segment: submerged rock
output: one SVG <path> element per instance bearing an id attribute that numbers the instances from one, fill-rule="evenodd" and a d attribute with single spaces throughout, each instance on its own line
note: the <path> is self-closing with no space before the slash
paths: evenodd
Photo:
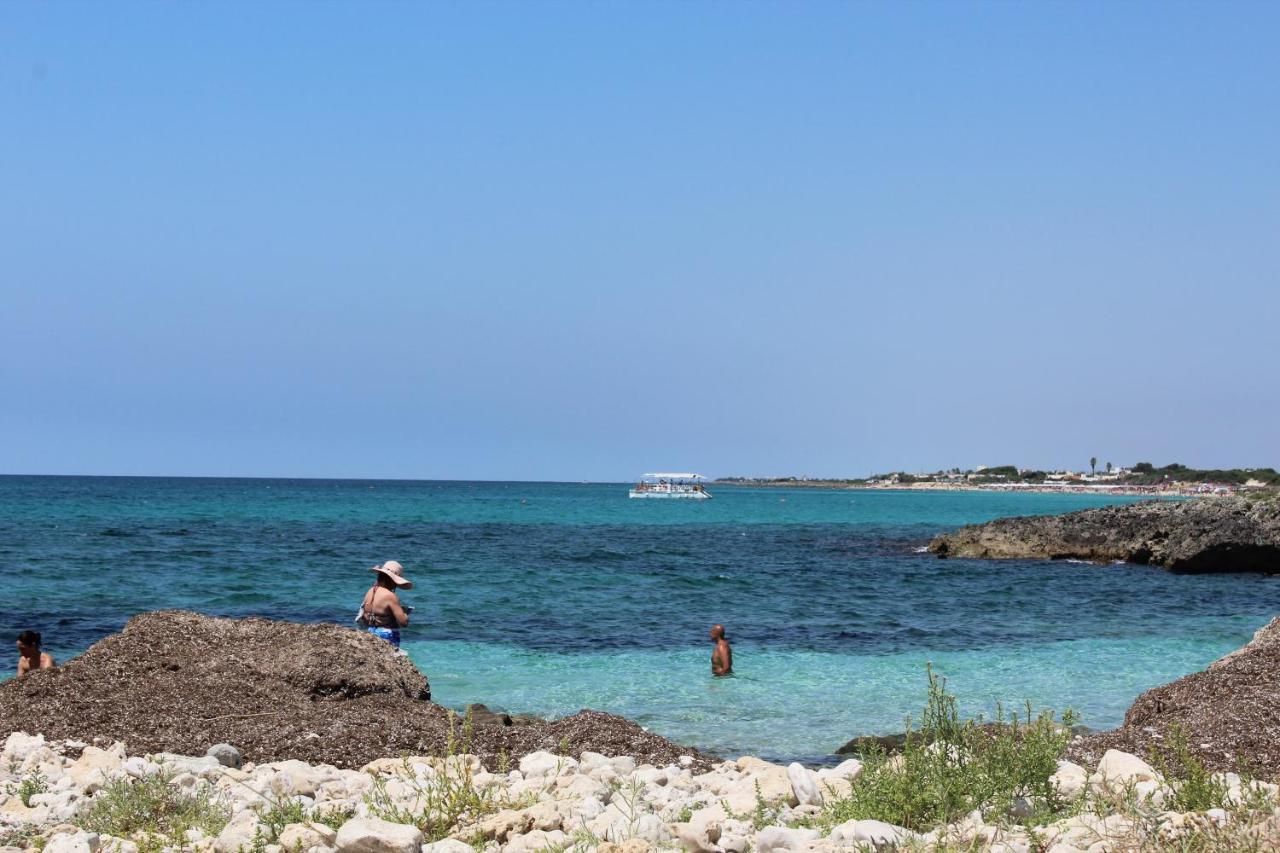
<path id="1" fill-rule="evenodd" d="M 1217 498 L 1170 502 L 1153 501 L 1103 507 L 1059 515 L 1005 518 L 939 535 L 927 547 L 939 557 L 1080 559 L 1101 562 L 1122 561 L 1157 566 L 1182 573 L 1247 572 L 1280 573 L 1280 501 L 1237 498 Z"/>

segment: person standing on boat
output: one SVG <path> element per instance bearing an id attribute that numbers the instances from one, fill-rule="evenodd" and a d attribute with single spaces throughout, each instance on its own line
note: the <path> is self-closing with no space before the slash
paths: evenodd
<path id="1" fill-rule="evenodd" d="M 732 675 L 732 651 L 730 645 L 725 636 L 724 626 L 720 624 L 714 624 L 710 631 L 710 637 L 715 645 L 711 659 L 712 674 L 717 677 Z"/>
<path id="2" fill-rule="evenodd" d="M 408 608 L 402 605 L 397 594 L 397 589 L 409 589 L 414 584 L 403 576 L 403 567 L 399 562 L 392 560 L 371 568 L 377 575 L 376 584 L 365 594 L 356 622 L 369 632 L 390 643 L 398 649 L 400 645 L 400 629 L 409 624 Z"/>

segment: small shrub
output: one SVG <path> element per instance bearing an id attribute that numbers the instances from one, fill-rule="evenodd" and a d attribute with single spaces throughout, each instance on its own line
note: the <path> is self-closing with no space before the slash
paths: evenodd
<path id="1" fill-rule="evenodd" d="M 186 843 L 185 832 L 191 829 L 199 829 L 208 836 L 216 836 L 224 828 L 230 817 L 230 808 L 206 792 L 188 793 L 170 784 L 172 776 L 166 772 L 138 780 L 122 779 L 109 783 L 94 799 L 92 805 L 82 822 L 84 829 L 127 839 L 140 831 L 151 838 L 164 839 L 177 845 Z"/>
<path id="2" fill-rule="evenodd" d="M 675 822 L 682 823 L 686 823 L 692 820 L 694 812 L 703 808 L 706 804 L 698 801 L 694 801 L 685 804 L 677 815 Z"/>
<path id="3" fill-rule="evenodd" d="M 413 805 L 409 807 L 398 805 L 386 791 L 386 780 L 380 777 L 374 779 L 373 789 L 364 798 L 372 815 L 391 822 L 414 825 L 424 833 L 428 842 L 438 841 L 449 835 L 457 825 L 473 821 L 507 806 L 522 807 L 498 797 L 493 788 L 478 788 L 475 784 L 472 766 L 461 758 L 469 751 L 472 727 L 469 711 L 462 726 L 462 737 L 458 738 L 454 730 L 454 717 L 450 716 L 450 733 L 441 763 L 433 777 L 426 780 L 419 780 L 411 770 L 406 759 L 404 763 L 405 772 L 402 779 L 414 793 Z"/>
<path id="4" fill-rule="evenodd" d="M 263 829 L 265 843 L 273 844 L 277 842 L 285 827 L 291 824 L 307 822 L 308 817 L 304 808 L 300 802 L 290 797 L 271 800 L 268 807 L 260 812 L 259 819 Z"/>
<path id="5" fill-rule="evenodd" d="M 900 755 L 890 757 L 881 749 L 866 755 L 863 770 L 844 797 L 829 802 L 813 824 L 824 828 L 852 819 L 876 819 L 921 831 L 959 819 L 977 809 L 990 819 L 1007 818 L 1016 801 L 1024 799 L 1032 812 L 1021 820 L 1032 824 L 1051 820 L 1067 808 L 1049 779 L 1056 769 L 1058 758 L 1071 738 L 1070 728 L 1077 718 L 1068 710 L 1059 725 L 1049 711 L 1035 715 L 1028 703 L 1023 716 L 1013 713 L 1007 719 L 998 707 L 995 722 L 960 718 L 955 697 L 945 691 L 945 682 L 928 669 L 928 698 L 918 730 L 908 720 L 906 740 Z"/>
<path id="6" fill-rule="evenodd" d="M 1165 804 L 1167 808 L 1181 812 L 1204 811 L 1213 808 L 1224 808 L 1230 805 L 1227 801 L 1228 787 L 1223 778 L 1212 773 L 1191 753 L 1185 732 L 1179 727 L 1175 727 L 1170 731 L 1169 750 L 1167 754 L 1152 752 L 1150 756 L 1151 763 L 1175 793 L 1172 799 Z"/>
<path id="7" fill-rule="evenodd" d="M 6 785 L 5 792 L 10 795 L 17 795 L 25 807 L 31 807 L 31 799 L 34 795 L 48 791 L 47 779 L 39 769 L 35 769 L 20 780 L 16 785 L 12 784 Z"/>
<path id="8" fill-rule="evenodd" d="M 345 823 L 355 815 L 355 809 L 345 806 L 316 807 L 308 819 L 312 822 L 322 824 L 336 831 Z"/>
<path id="9" fill-rule="evenodd" d="M 43 849 L 48 840 L 40 834 L 41 827 L 30 824 L 23 824 L 4 830 L 0 831 L 0 847 L 16 847 L 22 849 Z"/>
<path id="10" fill-rule="evenodd" d="M 757 832 L 781 821 L 781 815 L 786 803 L 780 801 L 776 802 L 769 802 L 763 795 L 759 781 L 754 785 L 755 793 L 755 805 L 750 813 L 738 814 L 728 807 L 727 803 L 721 803 L 728 817 L 750 824 Z"/>
<path id="11" fill-rule="evenodd" d="M 619 845 L 636 837 L 639 821 L 649 810 L 644 800 L 644 783 L 633 779 L 624 782 L 617 787 L 610 799 L 610 804 L 618 809 L 624 821 L 624 828 L 619 831 L 616 823 L 606 835 L 605 840 Z"/>

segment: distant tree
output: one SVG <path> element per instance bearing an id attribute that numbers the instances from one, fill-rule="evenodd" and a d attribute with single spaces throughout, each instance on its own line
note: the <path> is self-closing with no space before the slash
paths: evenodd
<path id="1" fill-rule="evenodd" d="M 1153 464 L 1149 462 L 1139 462 L 1134 465 L 1133 470 L 1138 473 L 1151 473 L 1155 470 Z"/>
<path id="2" fill-rule="evenodd" d="M 1092 456 L 1090 460 L 1091 472 L 1096 475 L 1096 470 L 1097 458 Z"/>
<path id="3" fill-rule="evenodd" d="M 1113 471 L 1113 467 L 1112 463 L 1108 461 L 1105 465 L 1106 472 L 1109 474 Z"/>

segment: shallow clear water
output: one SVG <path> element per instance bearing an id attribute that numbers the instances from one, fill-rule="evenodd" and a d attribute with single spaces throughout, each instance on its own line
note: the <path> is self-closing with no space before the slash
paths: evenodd
<path id="1" fill-rule="evenodd" d="M 1108 502 L 1092 496 L 716 488 L 712 502 L 629 501 L 623 484 L 572 484 L 0 477 L 0 580 L 8 594 L 0 618 L 5 637 L 35 626 L 58 657 L 77 653 L 142 610 L 180 606 L 211 613 L 347 622 L 371 579 L 364 566 L 398 558 L 418 584 L 404 599 L 417 607 L 404 646 L 430 677 L 436 700 L 459 707 L 475 700 L 514 711 L 559 715 L 590 707 L 622 714 L 678 740 L 728 754 L 749 752 L 777 758 L 825 756 L 853 735 L 898 730 L 923 701 L 926 661 L 945 676 L 968 710 L 989 712 L 996 702 L 1074 708 L 1095 728 L 1115 725 L 1138 692 L 1197 669 L 1240 644 L 1280 609 L 1280 576 L 1176 576 L 1145 567 L 1061 562 L 939 560 L 916 551 L 941 529 L 1006 515 L 1061 512 Z M 738 674 L 732 679 L 711 680 L 706 629 L 715 620 L 728 625 Z"/>

